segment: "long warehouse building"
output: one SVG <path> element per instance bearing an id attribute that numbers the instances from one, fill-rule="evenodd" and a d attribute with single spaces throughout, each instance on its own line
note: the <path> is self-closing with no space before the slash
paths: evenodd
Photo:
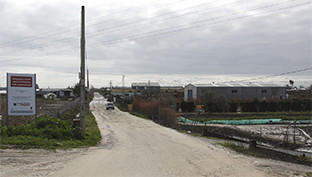
<path id="1" fill-rule="evenodd" d="M 235 100 L 245 100 L 256 99 L 277 100 L 281 100 L 286 98 L 286 86 L 282 86 L 270 84 L 257 84 L 253 83 L 247 84 L 229 84 L 227 83 L 217 84 L 211 83 L 213 84 L 189 84 L 184 87 L 184 101 L 188 101 L 200 98 L 204 93 L 206 91 L 212 92 L 217 94 L 224 95 L 228 98 L 226 99 Z"/>

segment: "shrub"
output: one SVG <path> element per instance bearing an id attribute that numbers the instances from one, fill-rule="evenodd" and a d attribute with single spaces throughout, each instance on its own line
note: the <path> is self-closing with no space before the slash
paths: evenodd
<path id="1" fill-rule="evenodd" d="M 76 108 L 72 109 L 64 114 L 63 114 L 61 118 L 64 120 L 70 120 L 75 119 L 77 114 L 80 112 L 79 109 L 80 108 Z"/>
<path id="2" fill-rule="evenodd" d="M 34 121 L 32 124 L 23 125 L 19 125 L 14 127 L 12 126 L 7 129 L 3 128 L 0 129 L 4 133 L 0 133 L 4 135 L 7 134 L 8 137 L 17 136 L 33 136 L 51 139 L 69 139 L 73 137 L 72 134 L 71 129 L 72 129 L 69 123 L 68 122 L 57 118 L 53 118 L 45 115 L 45 116 L 38 118 L 37 123 L 37 129 Z"/>
<path id="3" fill-rule="evenodd" d="M 23 136 L 31 135 L 32 133 L 32 131 L 29 125 L 28 126 L 26 125 L 20 125 L 13 127 L 9 127 L 7 130 L 7 134 L 10 138 L 12 136 L 25 135 Z"/>
<path id="4" fill-rule="evenodd" d="M 205 91 L 202 97 L 205 110 L 205 111 L 210 112 L 227 112 L 229 110 L 229 106 L 225 95 L 223 95 L 217 94 L 213 92 Z"/>
<path id="5" fill-rule="evenodd" d="M 162 108 L 161 113 L 161 124 L 165 126 L 175 127 L 177 118 L 176 117 L 176 113 L 174 109 L 172 108 Z"/>
<path id="6" fill-rule="evenodd" d="M 150 100 L 142 98 L 134 98 L 133 103 L 133 111 L 136 112 L 147 115 L 150 119 L 154 116 L 152 115 L 157 115 L 159 110 L 159 100 L 155 99 Z"/>
<path id="7" fill-rule="evenodd" d="M 194 102 L 188 102 L 182 101 L 181 104 L 181 110 L 184 112 L 194 112 L 195 108 L 195 106 Z"/>
<path id="8" fill-rule="evenodd" d="M 73 136 L 75 138 L 79 140 L 84 139 L 84 137 L 83 132 L 81 127 L 78 126 L 76 127 L 72 130 Z"/>
<path id="9" fill-rule="evenodd" d="M 38 117 L 37 124 L 37 128 L 39 129 L 43 128 L 47 128 L 47 127 L 56 129 L 61 128 L 70 128 L 70 123 L 67 121 L 56 118 L 54 118 L 46 115 L 44 116 L 43 116 L 39 118 Z"/>
<path id="10" fill-rule="evenodd" d="M 0 136 L 5 137 L 7 137 L 7 128 L 0 123 Z"/>

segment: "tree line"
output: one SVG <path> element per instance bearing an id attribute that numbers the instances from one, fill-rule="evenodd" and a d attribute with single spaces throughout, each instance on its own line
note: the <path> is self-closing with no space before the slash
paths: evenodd
<path id="1" fill-rule="evenodd" d="M 216 94 L 212 92 L 205 92 L 201 99 L 194 100 L 189 102 L 182 101 L 180 107 L 183 112 L 194 112 L 197 104 L 203 104 L 203 109 L 207 112 L 240 112 L 238 111 L 247 112 L 289 112 L 293 111 L 298 112 L 305 112 L 312 111 L 312 99 L 310 98 L 290 99 L 286 99 L 278 101 L 270 100 L 257 100 L 259 99 L 248 100 L 230 101 L 223 95 Z"/>

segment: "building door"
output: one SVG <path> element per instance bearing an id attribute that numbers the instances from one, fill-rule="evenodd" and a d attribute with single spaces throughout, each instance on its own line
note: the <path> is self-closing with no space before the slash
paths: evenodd
<path id="1" fill-rule="evenodd" d="M 193 98 L 193 90 L 188 90 L 188 100 L 194 99 Z"/>

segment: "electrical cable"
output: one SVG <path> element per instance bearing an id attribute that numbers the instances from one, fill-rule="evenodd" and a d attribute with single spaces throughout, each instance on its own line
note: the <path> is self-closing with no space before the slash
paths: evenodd
<path id="1" fill-rule="evenodd" d="M 230 81 L 226 81 L 229 82 L 244 82 L 248 81 L 261 80 L 274 77 L 286 75 L 293 74 L 306 71 L 312 70 L 312 67 L 308 67 L 310 68 L 305 68 L 292 71 L 285 72 L 277 74 L 270 75 L 258 77 L 253 78 L 249 79 L 238 80 Z M 224 83 L 226 83 L 225 81 Z"/>
<path id="2" fill-rule="evenodd" d="M 222 16 L 220 17 L 216 17 L 199 21 L 192 23 L 195 24 L 195 25 L 187 27 L 182 26 L 182 28 L 172 28 L 163 29 L 146 33 L 133 35 L 132 36 L 128 36 L 118 39 L 107 41 L 106 41 L 99 43 L 91 44 L 88 46 L 106 46 L 114 44 L 119 43 L 126 40 L 135 40 L 148 37 L 156 36 L 164 34 L 172 33 L 189 29 L 196 28 L 208 25 L 206 24 L 201 25 L 201 23 L 202 23 L 220 18 L 223 18 L 227 16 Z M 287 9 L 301 6 L 306 5 L 311 3 L 309 2 L 307 3 L 298 4 L 291 6 L 289 6 L 273 10 L 275 11 Z M 213 23 L 213 24 L 231 21 L 240 19 L 245 18 L 250 16 L 247 15 L 242 17 L 237 17 L 230 19 L 226 19 L 221 21 L 217 21 Z M 275 4 L 271 5 L 258 8 L 252 10 L 257 10 L 270 7 L 271 6 L 276 5 L 278 4 Z M 258 14 L 263 14 L 263 12 Z M 249 12 L 250 10 L 249 11 L 245 11 L 245 12 Z M 268 13 L 270 12 L 266 12 L 264 13 Z M 240 14 L 242 13 L 241 11 Z"/>
<path id="3" fill-rule="evenodd" d="M 19 44 L 23 42 L 30 42 L 36 40 L 44 39 L 47 37 L 49 37 L 61 35 L 65 33 L 73 32 L 77 29 L 71 29 L 71 28 L 75 28 L 80 26 L 77 24 L 72 24 L 67 26 L 70 28 L 67 28 L 64 31 L 64 27 L 55 29 L 50 31 L 51 32 L 46 32 L 39 34 L 39 38 L 38 35 L 38 34 L 27 37 L 19 40 L 11 41 L 0 43 L 0 47 L 10 46 Z M 126 14 L 126 12 L 130 12 L 128 11 L 135 8 L 137 9 L 143 6 L 141 4 L 140 6 L 136 6 L 128 9 L 115 11 L 120 14 Z M 92 21 L 97 21 L 98 18 L 103 18 L 101 17 L 93 17 L 95 18 L 90 19 L 86 25 L 89 24 L 88 26 L 92 26 L 88 23 L 92 23 Z M 114 13 L 110 13 L 112 14 L 106 16 L 106 18 L 114 15 Z M 181 0 L 184 1 L 186 0 Z M 148 4 L 150 3 L 145 3 Z"/>
<path id="4" fill-rule="evenodd" d="M 91 46 L 95 46 L 100 45 L 105 46 L 114 44 L 122 42 L 128 40 L 135 40 L 149 37 L 178 32 L 180 31 L 184 31 L 190 29 L 197 28 L 208 25 L 203 23 L 205 23 L 214 20 L 221 19 L 226 17 L 230 17 L 228 15 L 224 15 L 224 16 L 215 17 L 195 22 L 193 22 L 191 26 L 180 26 L 180 28 L 172 28 L 172 27 L 159 30 L 155 30 L 155 31 L 138 34 L 127 36 L 117 39 L 105 41 L 93 44 L 88 45 Z M 232 19 L 226 19 L 219 21 L 214 22 L 211 24 L 216 24 L 226 22 L 237 20 L 249 17 L 252 15 L 244 15 L 246 16 L 232 17 Z M 307 3 L 298 4 L 281 8 L 277 9 L 274 10 L 274 12 L 291 8 L 298 7 L 305 5 L 311 4 L 311 2 L 307 2 Z M 268 5 L 270 6 L 265 6 L 261 8 L 253 9 L 254 10 L 258 10 L 270 7 L 272 7 L 272 5 Z M 263 14 L 273 12 L 271 11 L 267 12 L 259 12 L 257 15 L 261 15 Z M 251 10 L 243 12 L 236 13 L 237 15 L 241 15 L 242 14 L 250 11 Z M 253 14 L 253 16 L 256 16 L 256 14 Z"/>

